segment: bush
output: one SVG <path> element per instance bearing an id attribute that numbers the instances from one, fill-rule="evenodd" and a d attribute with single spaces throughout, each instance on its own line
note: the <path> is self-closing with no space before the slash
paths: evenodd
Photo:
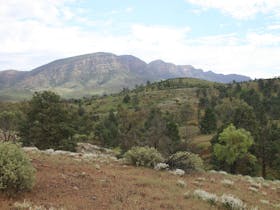
<path id="1" fill-rule="evenodd" d="M 184 152 L 180 151 L 172 155 L 168 158 L 166 162 L 169 166 L 172 169 L 178 168 L 183 170 L 187 172 L 199 171 L 203 171 L 203 161 L 198 155 L 188 152 Z"/>
<path id="2" fill-rule="evenodd" d="M 221 202 L 223 206 L 227 209 L 232 210 L 242 210 L 246 209 L 246 205 L 243 201 L 238 198 L 231 195 L 223 194 L 221 197 Z"/>
<path id="3" fill-rule="evenodd" d="M 123 155 L 126 161 L 130 164 L 138 166 L 155 167 L 157 163 L 159 163 L 163 161 L 163 157 L 162 156 L 155 148 L 151 148 L 146 146 L 147 147 L 133 147 Z"/>
<path id="4" fill-rule="evenodd" d="M 217 195 L 215 194 L 209 193 L 203 190 L 199 189 L 195 190 L 193 194 L 194 196 L 195 197 L 196 197 L 204 201 L 206 201 L 210 204 L 212 205 L 216 205 L 218 203 L 219 199 Z"/>
<path id="5" fill-rule="evenodd" d="M 21 150 L 19 146 L 11 143 L 1 143 L 0 146 L 0 190 L 6 192 L 8 194 L 26 190 L 31 190 L 33 186 L 35 178 L 35 170 L 27 157 L 23 151 Z"/>

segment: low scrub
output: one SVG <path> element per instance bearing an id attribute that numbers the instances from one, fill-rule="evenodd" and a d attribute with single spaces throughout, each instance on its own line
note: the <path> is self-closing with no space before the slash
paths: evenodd
<path id="1" fill-rule="evenodd" d="M 35 170 L 32 165 L 30 161 L 26 155 L 19 146 L 11 143 L 0 143 L 0 190 L 9 194 L 18 192 L 32 189 L 34 183 L 35 177 Z"/>
<path id="2" fill-rule="evenodd" d="M 221 202 L 223 206 L 227 209 L 232 210 L 245 210 L 246 208 L 246 206 L 244 202 L 238 198 L 232 195 L 224 194 L 221 197 Z"/>
<path id="3" fill-rule="evenodd" d="M 163 161 L 163 157 L 162 156 L 155 148 L 145 147 L 134 147 L 132 148 L 124 154 L 124 157 L 127 163 L 137 166 L 154 167 L 159 163 Z"/>
<path id="4" fill-rule="evenodd" d="M 194 194 L 193 192 L 194 197 L 196 197 L 204 201 L 206 201 L 210 204 L 212 205 L 216 205 L 218 203 L 219 199 L 219 198 L 216 194 L 210 193 L 200 189 L 198 189 L 194 191 Z"/>
<path id="5" fill-rule="evenodd" d="M 184 152 L 180 151 L 172 155 L 168 158 L 166 162 L 169 166 L 171 168 L 178 168 L 183 170 L 187 172 L 199 171 L 203 171 L 203 161 L 198 155 L 188 152 Z"/>
<path id="6" fill-rule="evenodd" d="M 233 187 L 234 186 L 234 182 L 228 179 L 223 179 L 221 182 L 224 186 L 229 187 Z"/>

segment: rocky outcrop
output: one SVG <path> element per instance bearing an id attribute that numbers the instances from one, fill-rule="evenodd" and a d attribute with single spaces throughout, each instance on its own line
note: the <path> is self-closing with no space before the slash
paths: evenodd
<path id="1" fill-rule="evenodd" d="M 105 154 L 115 156 L 115 153 L 110 149 L 105 148 L 90 144 L 91 143 L 77 143 L 76 151 L 79 153 L 86 153 L 101 154 Z"/>
<path id="2" fill-rule="evenodd" d="M 101 162 L 112 161 L 118 161 L 118 160 L 112 150 L 96 146 L 97 145 L 92 145 L 88 143 L 78 143 L 77 150 L 77 152 L 73 152 L 60 150 L 49 149 L 45 150 L 40 150 L 36 147 L 25 147 L 21 148 L 26 152 L 29 153 L 39 153 L 47 155 L 54 155 L 52 156 L 58 155 L 68 157 L 70 157 L 78 161 L 90 161 L 97 160 Z"/>

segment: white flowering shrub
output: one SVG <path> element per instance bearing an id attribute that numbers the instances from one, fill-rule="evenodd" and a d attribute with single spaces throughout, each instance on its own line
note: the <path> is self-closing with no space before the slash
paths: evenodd
<path id="1" fill-rule="evenodd" d="M 163 158 L 161 154 L 154 148 L 152 148 L 145 146 L 147 147 L 133 147 L 123 155 L 127 163 L 137 166 L 155 167 L 158 163 L 163 162 Z"/>
<path id="2" fill-rule="evenodd" d="M 191 183 L 199 187 L 203 186 L 203 183 L 200 181 L 194 181 Z"/>
<path id="3" fill-rule="evenodd" d="M 198 198 L 211 204 L 212 205 L 214 205 L 218 203 L 219 199 L 219 197 L 215 194 L 206 192 L 206 191 L 199 189 L 195 190 L 193 193 L 194 197 Z"/>
<path id="4" fill-rule="evenodd" d="M 166 162 L 169 166 L 171 168 L 178 168 L 183 170 L 188 173 L 188 172 L 197 171 L 203 171 L 203 160 L 196 154 L 195 154 L 188 152 L 184 152 L 180 151 L 172 155 L 168 158 Z"/>
<path id="5" fill-rule="evenodd" d="M 234 182 L 228 179 L 224 179 L 220 182 L 225 186 L 228 187 L 232 187 L 234 184 Z"/>
<path id="6" fill-rule="evenodd" d="M 19 146 L 11 143 L 0 143 L 0 190 L 5 192 L 9 194 L 21 191 L 28 190 L 32 189 L 34 183 L 35 177 L 35 170 L 27 156 Z"/>
<path id="7" fill-rule="evenodd" d="M 185 199 L 188 199 L 192 197 L 192 195 L 190 191 L 186 191 L 188 192 L 185 192 L 183 196 L 184 196 Z"/>
<path id="8" fill-rule="evenodd" d="M 259 192 L 259 190 L 257 188 L 253 187 L 249 187 L 248 189 L 253 192 Z"/>
<path id="9" fill-rule="evenodd" d="M 15 202 L 13 207 L 15 208 L 13 209 L 20 210 L 27 210 L 28 208 L 28 210 L 32 208 L 32 204 L 29 202 L 25 200 L 22 202 Z"/>
<path id="10" fill-rule="evenodd" d="M 245 210 L 246 208 L 246 204 L 244 204 L 244 202 L 238 198 L 232 195 L 224 194 L 223 194 L 220 199 L 221 202 L 224 207 L 230 210 Z"/>
<path id="11" fill-rule="evenodd" d="M 169 169 L 169 165 L 165 163 L 160 163 L 156 164 L 157 165 L 153 168 L 156 170 L 168 170 Z"/>
<path id="12" fill-rule="evenodd" d="M 228 175 L 228 173 L 224 171 L 218 171 L 219 174 L 224 175 Z"/>
<path id="13" fill-rule="evenodd" d="M 194 180 L 201 182 L 207 181 L 206 180 L 206 178 L 204 177 L 198 177 Z"/>
<path id="14" fill-rule="evenodd" d="M 177 180 L 177 181 L 176 185 L 182 188 L 186 187 L 186 183 L 182 180 Z"/>
<path id="15" fill-rule="evenodd" d="M 268 205 L 271 203 L 267 200 L 262 199 L 261 198 L 260 203 Z"/>
<path id="16" fill-rule="evenodd" d="M 258 189 L 260 189 L 262 187 L 261 183 L 258 183 L 254 181 L 249 181 L 251 186 L 252 187 Z"/>
<path id="17" fill-rule="evenodd" d="M 49 207 L 47 208 L 41 205 L 40 206 L 34 205 L 32 203 L 25 200 L 22 202 L 15 202 L 12 209 L 15 210 L 64 210 L 64 208 L 59 208 Z"/>
<path id="18" fill-rule="evenodd" d="M 270 186 L 270 183 L 266 182 L 265 181 L 262 185 L 267 188 L 271 187 Z"/>
<path id="19" fill-rule="evenodd" d="M 279 204 L 275 204 L 273 205 L 276 209 L 280 209 L 280 202 Z"/>
<path id="20" fill-rule="evenodd" d="M 175 169 L 177 170 L 170 171 L 170 173 L 177 176 L 181 176 L 185 175 L 185 171 L 184 171 L 180 169 Z"/>

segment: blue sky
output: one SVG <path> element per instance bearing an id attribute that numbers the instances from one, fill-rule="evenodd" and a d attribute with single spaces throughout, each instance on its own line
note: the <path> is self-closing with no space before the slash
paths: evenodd
<path id="1" fill-rule="evenodd" d="M 144 0 L 140 1 L 124 0 L 105 0 L 101 1 L 89 0 L 0 0 L 0 70 L 10 69 L 29 70 L 59 58 L 102 51 L 118 54 L 132 54 L 147 62 L 157 59 L 160 59 L 177 64 L 189 64 L 195 67 L 226 74 L 231 73 L 245 74 L 255 78 L 264 78 L 280 76 L 280 0 L 172 0 Z"/>

